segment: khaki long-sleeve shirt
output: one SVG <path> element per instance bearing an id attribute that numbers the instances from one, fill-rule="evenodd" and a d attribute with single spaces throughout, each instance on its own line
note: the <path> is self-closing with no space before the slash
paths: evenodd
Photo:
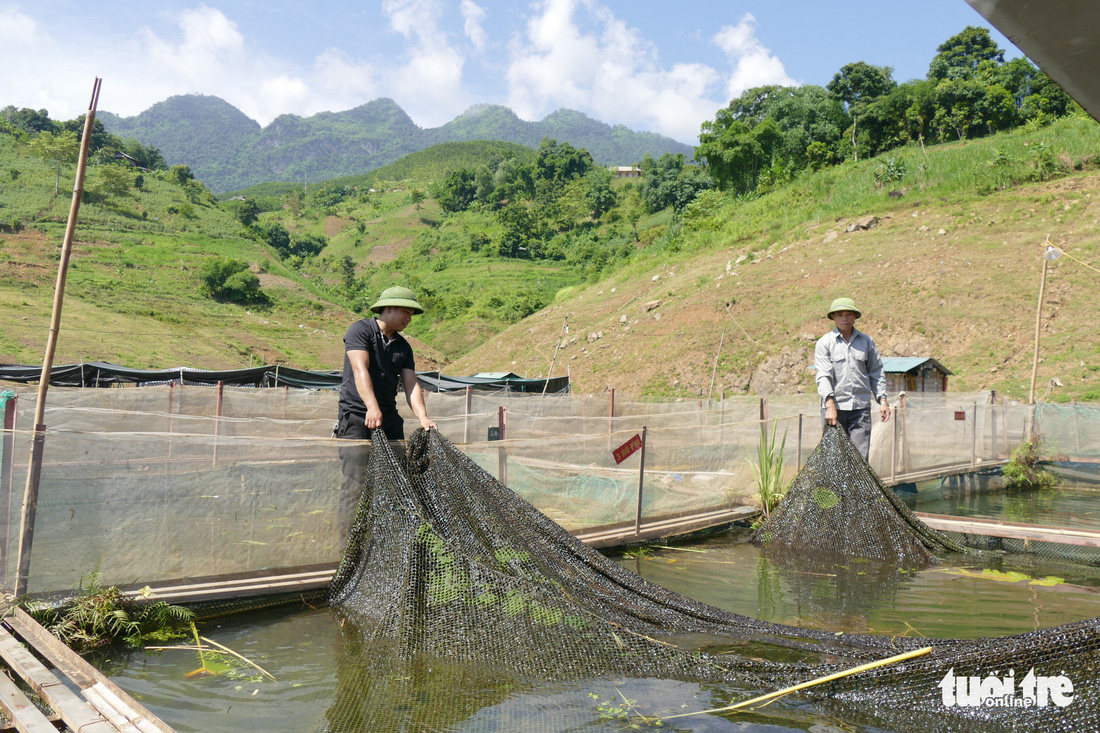
<path id="1" fill-rule="evenodd" d="M 861 409 L 887 398 L 881 358 L 872 338 L 854 328 L 851 342 L 846 342 L 838 329 L 834 329 L 818 340 L 815 347 L 815 363 L 817 388 L 823 404 L 828 395 L 833 395 L 838 409 L 845 410 Z"/>

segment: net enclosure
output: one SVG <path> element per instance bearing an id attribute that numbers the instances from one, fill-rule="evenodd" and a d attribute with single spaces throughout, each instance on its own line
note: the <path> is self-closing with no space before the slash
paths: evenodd
<path id="1" fill-rule="evenodd" d="M 842 558 L 860 558 L 873 559 L 906 568 L 917 568 L 935 562 L 938 552 L 976 552 L 925 525 L 881 480 L 841 428 L 827 425 L 821 441 L 790 486 L 783 500 L 754 534 L 753 541 L 775 555 L 796 554 L 817 558 L 824 554 Z"/>
<path id="2" fill-rule="evenodd" d="M 743 699 L 925 646 L 933 648 L 930 654 L 805 690 L 798 694 L 849 722 L 892 730 L 982 731 L 1021 730 L 1064 731 L 1092 729 L 1100 715 L 1096 670 L 1100 661 L 1100 620 L 1094 619 L 1012 637 L 937 640 L 836 633 L 763 622 L 714 608 L 646 581 L 578 541 L 464 455 L 436 431 L 416 431 L 401 457 L 384 441 L 375 441 L 363 494 L 330 598 L 347 644 L 335 701 L 328 711 L 325 730 L 510 730 L 502 721 L 482 721 L 479 710 L 538 684 L 614 678 L 685 680 L 713 685 L 726 699 Z M 551 706 L 535 706 L 521 717 L 524 731 L 567 730 Z M 1069 701 L 1043 686 L 1042 701 L 1027 681 L 1064 679 L 1074 683 Z M 842 443 L 827 439 L 821 449 L 829 462 L 849 464 Z M 1004 691 L 1007 705 L 972 704 Z M 1032 690 L 1033 705 L 1024 707 L 1018 689 Z M 866 522 L 878 521 L 878 512 L 863 514 Z M 918 539 L 905 556 L 917 555 Z"/>

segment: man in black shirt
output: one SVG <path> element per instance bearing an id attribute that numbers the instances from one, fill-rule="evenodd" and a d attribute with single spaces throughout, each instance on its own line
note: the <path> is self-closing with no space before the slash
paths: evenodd
<path id="1" fill-rule="evenodd" d="M 367 439 L 367 429 L 381 428 L 390 440 L 404 439 L 403 422 L 397 411 L 396 400 L 399 386 L 404 387 L 407 403 L 425 430 L 437 427 L 427 416 L 424 396 L 416 377 L 412 348 L 400 333 L 411 321 L 412 316 L 423 312 L 412 291 L 403 287 L 393 287 L 384 291 L 379 299 L 370 309 L 377 317 L 360 319 L 350 326 L 344 338 L 345 355 L 339 401 L 339 420 L 336 437 Z"/>
<path id="2" fill-rule="evenodd" d="M 403 387 L 408 404 L 424 430 L 436 428 L 436 424 L 428 418 L 424 395 L 417 380 L 412 348 L 400 333 L 409 323 L 413 315 L 424 312 L 412 291 L 403 287 L 393 287 L 384 291 L 370 309 L 376 317 L 360 319 L 350 326 L 344 338 L 345 354 L 339 400 L 338 421 L 334 435 L 338 438 L 365 440 L 371 436 L 371 431 L 380 431 L 390 440 L 404 439 L 403 420 L 398 413 L 396 400 L 399 387 Z M 340 449 L 344 480 L 339 505 L 340 544 L 343 545 L 361 495 L 369 448 L 358 445 Z"/>

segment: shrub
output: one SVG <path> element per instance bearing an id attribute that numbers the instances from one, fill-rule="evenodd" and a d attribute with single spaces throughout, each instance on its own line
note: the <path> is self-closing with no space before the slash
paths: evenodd
<path id="1" fill-rule="evenodd" d="M 260 289 L 259 278 L 250 271 L 248 263 L 241 260 L 219 257 L 207 263 L 200 276 L 204 290 L 207 294 L 216 299 L 240 303 L 262 302 L 267 299 Z"/>

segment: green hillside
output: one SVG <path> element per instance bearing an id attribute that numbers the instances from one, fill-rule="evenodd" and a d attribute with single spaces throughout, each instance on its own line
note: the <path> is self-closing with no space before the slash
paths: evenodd
<path id="1" fill-rule="evenodd" d="M 690 182 L 699 171 L 668 158 L 649 163 L 648 182 L 611 181 L 614 202 L 594 216 L 592 194 L 607 190 L 598 166 L 571 180 L 564 172 L 591 159 L 566 144 L 530 150 L 478 142 L 427 150 L 359 186 L 340 181 L 257 196 L 256 222 L 242 225 L 247 201 L 219 201 L 176 169 L 139 173 L 99 159 L 91 167 L 69 279 L 57 363 L 102 359 L 139 367 L 236 367 L 263 362 L 324 369 L 340 365 L 342 331 L 383 288 L 396 282 L 413 286 L 430 310 L 408 329 L 418 341 L 419 364 L 459 374 L 498 369 L 533 376 L 544 374 L 560 344 L 554 374 L 568 370 L 578 390 L 690 397 L 746 392 L 771 394 L 813 389 L 807 368 L 814 339 L 824 331 L 823 305 L 838 295 L 852 295 L 868 315 L 858 324 L 874 336 L 885 354 L 934 356 L 954 372 L 951 389 L 994 389 L 1018 399 L 1028 392 L 1041 250 L 1046 239 L 1069 255 L 1051 264 L 1042 324 L 1041 395 L 1049 399 L 1099 399 L 1100 343 L 1094 335 L 1100 220 L 1099 126 L 1087 118 L 1072 116 L 1049 125 L 1029 125 L 988 137 L 936 145 L 913 145 L 760 186 L 749 195 L 700 189 L 690 202 L 648 212 L 642 203 L 666 181 Z M 0 362 L 35 363 L 41 361 L 68 195 L 53 196 L 54 165 L 33 153 L 30 134 L 0 131 L 0 319 Z M 256 282 L 243 275 L 215 294 L 207 282 L 212 264 L 240 260 Z M 483 169 L 497 188 L 478 194 L 477 177 L 455 178 L 455 167 Z M 847 231 L 852 221 L 878 217 L 868 230 Z M 474 198 L 456 209 L 460 183 Z M 108 185 L 123 170 L 124 186 Z"/>

